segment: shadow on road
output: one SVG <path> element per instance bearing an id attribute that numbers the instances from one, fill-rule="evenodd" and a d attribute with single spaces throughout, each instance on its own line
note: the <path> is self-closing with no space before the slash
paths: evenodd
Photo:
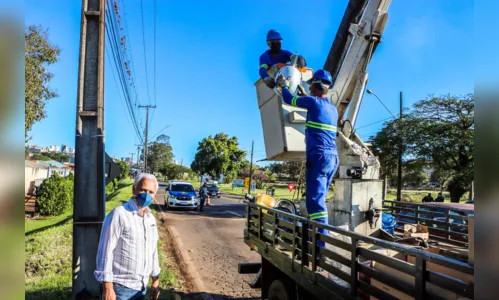
<path id="1" fill-rule="evenodd" d="M 242 202 L 241 204 L 223 204 L 213 205 L 209 207 L 205 207 L 203 212 L 195 211 L 189 209 L 177 208 L 172 208 L 166 209 L 163 205 L 161 208 L 170 215 L 181 216 L 204 216 L 212 218 L 229 219 L 241 219 L 246 218 L 246 213 L 245 206 Z M 159 209 L 158 204 L 154 204 L 150 206 L 154 209 Z"/>
<path id="2" fill-rule="evenodd" d="M 173 299 L 178 300 L 223 300 L 228 299 L 247 300 L 251 300 L 260 299 L 260 297 L 237 297 L 227 296 L 222 294 L 204 293 L 190 293 L 188 294 L 179 292 L 175 292 L 174 296 L 173 294 Z"/>

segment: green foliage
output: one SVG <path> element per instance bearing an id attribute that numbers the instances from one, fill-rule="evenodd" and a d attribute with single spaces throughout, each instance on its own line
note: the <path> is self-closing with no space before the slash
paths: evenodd
<path id="1" fill-rule="evenodd" d="M 120 175 L 116 177 L 117 181 L 118 182 L 124 179 L 129 177 L 130 170 L 126 162 L 122 161 L 118 161 L 117 164 L 120 167 L 121 171 Z"/>
<path id="2" fill-rule="evenodd" d="M 57 62 L 61 50 L 56 46 L 49 43 L 47 30 L 41 28 L 36 26 L 30 26 L 25 28 L 25 141 L 29 140 L 28 133 L 31 129 L 34 123 L 45 118 L 46 114 L 44 110 L 45 105 L 45 101 L 58 96 L 49 86 L 49 82 L 53 78 L 53 74 L 47 71 L 47 66 Z"/>
<path id="3" fill-rule="evenodd" d="M 184 172 L 188 174 L 188 178 L 193 178 L 195 177 L 193 172 L 190 168 L 171 163 L 165 165 L 159 169 L 159 172 L 164 176 L 170 180 L 176 179 L 181 180 L 183 179 Z"/>
<path id="4" fill-rule="evenodd" d="M 224 133 L 217 133 L 214 137 L 210 136 L 204 139 L 199 143 L 195 157 L 191 167 L 192 170 L 200 174 L 206 173 L 216 177 L 224 173 L 224 181 L 230 181 L 235 178 L 243 165 L 244 159 L 247 153 L 239 148 L 237 137 L 230 137 Z"/>
<path id="5" fill-rule="evenodd" d="M 72 207 L 73 201 L 74 176 L 62 177 L 55 172 L 52 176 L 43 181 L 37 195 L 37 203 L 40 215 L 57 216 L 63 214 L 68 209 Z"/>
<path id="6" fill-rule="evenodd" d="M 396 169 L 399 140 L 403 140 L 404 154 L 431 165 L 435 171 L 434 177 L 442 184 L 449 180 L 447 187 L 450 193 L 452 202 L 458 202 L 463 194 L 467 192 L 474 177 L 474 95 L 470 94 L 462 97 L 447 95 L 437 97 L 431 96 L 414 104 L 413 109 L 400 120 L 393 120 L 385 124 L 382 130 L 369 140 L 373 145 L 373 150 L 380 160 L 382 167 L 382 171 L 389 175 Z"/>
<path id="7" fill-rule="evenodd" d="M 69 162 L 72 157 L 72 155 L 67 154 L 63 153 L 49 152 L 46 152 L 42 153 L 33 153 L 32 157 L 30 158 L 33 160 L 40 160 L 45 161 L 50 160 L 54 160 L 62 163 Z"/>
<path id="8" fill-rule="evenodd" d="M 153 173 L 158 172 L 166 166 L 172 162 L 174 157 L 172 147 L 170 144 L 170 138 L 166 135 L 162 134 L 152 143 L 148 147 L 147 164 L 148 168 L 148 172 Z M 142 152 L 141 158 L 143 161 L 144 155 Z"/>

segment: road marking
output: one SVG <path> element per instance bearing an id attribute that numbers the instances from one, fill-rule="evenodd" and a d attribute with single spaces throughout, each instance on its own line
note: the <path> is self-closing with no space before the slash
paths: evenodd
<path id="1" fill-rule="evenodd" d="M 237 216 L 241 218 L 244 217 L 244 216 L 232 211 L 225 210 L 225 212 L 227 212 Z"/>

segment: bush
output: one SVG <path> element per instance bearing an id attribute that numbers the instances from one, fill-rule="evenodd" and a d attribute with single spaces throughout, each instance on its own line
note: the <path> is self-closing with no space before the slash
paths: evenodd
<path id="1" fill-rule="evenodd" d="M 73 190 L 74 188 L 74 177 L 71 175 L 67 177 L 62 177 L 55 172 L 52 176 L 43 181 L 37 194 L 37 206 L 41 215 L 56 216 L 63 214 L 68 208 L 72 207 L 74 194 Z"/>

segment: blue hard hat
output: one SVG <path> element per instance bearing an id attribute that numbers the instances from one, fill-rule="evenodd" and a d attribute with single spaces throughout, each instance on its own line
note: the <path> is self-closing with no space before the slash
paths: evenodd
<path id="1" fill-rule="evenodd" d="M 330 73 L 328 71 L 324 70 L 321 69 L 316 71 L 311 79 L 306 82 L 309 84 L 314 83 L 314 81 L 319 81 L 327 83 L 330 85 L 332 85 L 332 77 Z"/>
<path id="2" fill-rule="evenodd" d="M 266 41 L 277 40 L 282 40 L 282 38 L 279 32 L 275 30 L 271 29 L 272 30 L 269 30 L 267 34 Z"/>

